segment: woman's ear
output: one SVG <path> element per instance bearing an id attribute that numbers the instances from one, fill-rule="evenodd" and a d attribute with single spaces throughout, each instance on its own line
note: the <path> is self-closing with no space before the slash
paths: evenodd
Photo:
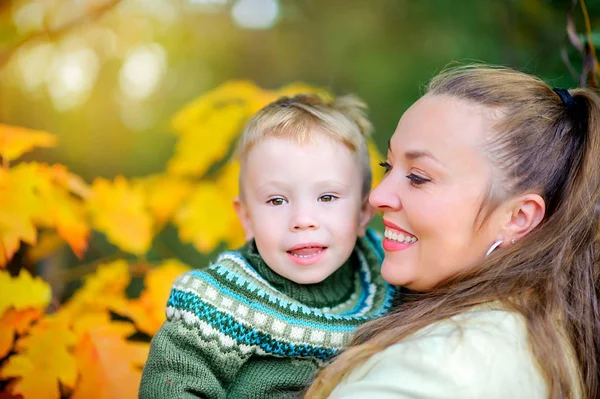
<path id="1" fill-rule="evenodd" d="M 504 242 L 502 246 L 509 245 L 523 238 L 539 225 L 543 219 L 545 214 L 545 202 L 540 195 L 529 193 L 521 196 L 511 201 L 508 205 L 509 217 L 503 228 L 503 237 L 501 238 Z"/>
<path id="2" fill-rule="evenodd" d="M 357 236 L 362 237 L 366 235 L 366 230 L 376 211 L 374 207 L 371 206 L 368 199 L 368 195 L 364 200 L 360 210 L 359 218 L 358 223 L 359 223 L 357 231 Z"/>
<path id="3" fill-rule="evenodd" d="M 245 232 L 245 238 L 244 238 L 246 242 L 250 241 L 254 236 L 250 216 L 247 208 L 242 200 L 237 195 L 233 200 L 233 206 Z"/>

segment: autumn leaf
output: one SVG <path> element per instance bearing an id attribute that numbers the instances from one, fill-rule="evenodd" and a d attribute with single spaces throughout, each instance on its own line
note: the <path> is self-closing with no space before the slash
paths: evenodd
<path id="1" fill-rule="evenodd" d="M 0 169 L 0 267 L 4 266 L 19 248 L 22 241 L 32 245 L 36 244 L 37 233 L 36 224 L 42 221 L 47 216 L 43 214 L 43 205 L 36 191 L 40 177 L 36 166 L 23 164 L 9 170 Z"/>
<path id="2" fill-rule="evenodd" d="M 89 227 L 86 221 L 84 203 L 80 200 L 71 195 L 67 189 L 68 181 L 66 187 L 56 184 L 57 180 L 65 178 L 68 179 L 68 172 L 59 166 L 53 168 L 43 164 L 38 166 L 41 177 L 38 181 L 37 192 L 42 202 L 42 208 L 44 213 L 50 219 L 46 222 L 49 227 L 54 227 L 59 235 L 66 240 L 75 254 L 80 258 L 82 258 L 87 248 L 90 231 Z"/>
<path id="3" fill-rule="evenodd" d="M 232 203 L 232 197 L 225 192 L 214 182 L 205 181 L 199 183 L 190 197 L 179 210 L 174 218 L 174 222 L 178 229 L 180 241 L 192 243 L 200 252 L 210 252 L 220 243 L 224 241 L 235 245 L 240 242 L 239 238 L 242 238 L 241 242 L 243 243 L 243 233 Z"/>
<path id="4" fill-rule="evenodd" d="M 0 124 L 0 156 L 6 160 L 11 161 L 19 158 L 22 154 L 31 150 L 37 147 L 51 147 L 55 146 L 57 142 L 57 137 L 47 132 L 2 124 Z"/>
<path id="5" fill-rule="evenodd" d="M 148 208 L 150 212 L 155 219 L 157 225 L 162 225 L 170 218 L 184 199 L 188 196 L 192 189 L 191 182 L 171 176 L 163 175 L 158 175 L 136 180 L 136 181 L 144 190 L 146 195 Z"/>
<path id="6" fill-rule="evenodd" d="M 170 174 L 198 177 L 203 176 L 212 165 L 222 160 L 229 152 L 235 140 L 243 130 L 248 119 L 257 111 L 265 105 L 277 98 L 276 94 L 261 89 L 249 81 L 231 81 L 224 84 L 198 98 L 182 109 L 172 120 L 172 128 L 180 137 L 176 147 L 175 154 L 168 164 L 168 170 Z"/>
<path id="7" fill-rule="evenodd" d="M 204 121 L 196 126 L 194 131 L 181 137 L 176 145 L 175 154 L 168 162 L 168 173 L 180 176 L 202 176 L 215 163 L 220 161 L 230 150 L 233 142 L 241 132 L 250 114 L 248 105 L 244 102 L 232 101 L 222 105 L 205 116 Z"/>
<path id="8" fill-rule="evenodd" d="M 188 104 L 177 113 L 173 118 L 171 124 L 172 128 L 177 134 L 181 136 L 195 133 L 198 126 L 204 125 L 207 117 L 211 117 L 211 114 L 223 107 L 229 105 L 238 104 L 244 108 L 263 91 L 251 81 L 237 80 L 233 81 L 229 81 L 202 95 Z"/>
<path id="9" fill-rule="evenodd" d="M 10 308 L 14 308 L 17 310 L 22 310 L 30 308 L 35 308 L 44 309 L 49 303 L 51 299 L 51 289 L 49 285 L 39 277 L 32 277 L 28 270 L 22 269 L 17 277 L 13 277 L 6 271 L 0 270 L 0 315 Z"/>
<path id="10" fill-rule="evenodd" d="M 12 349 L 15 337 L 15 334 L 22 335 L 29 330 L 32 322 L 38 319 L 42 315 L 42 311 L 39 309 L 31 308 L 23 310 L 18 310 L 11 308 L 6 310 L 0 320 L 0 359 L 4 358 Z"/>
<path id="11" fill-rule="evenodd" d="M 128 304 L 126 309 L 122 314 L 130 318 L 139 330 L 151 336 L 155 334 L 163 323 L 165 319 L 165 306 L 170 293 L 172 284 L 178 276 L 190 269 L 190 267 L 176 260 L 166 260 L 161 265 L 152 269 L 145 275 L 144 282 L 145 288 L 138 299 L 134 299 Z"/>
<path id="12" fill-rule="evenodd" d="M 373 141 L 369 140 L 368 144 L 368 148 L 370 160 L 370 164 L 372 173 L 372 180 L 371 189 L 373 189 L 380 183 L 384 176 L 385 172 L 383 168 L 379 164 L 381 161 L 386 159 L 386 156 L 382 155 Z"/>
<path id="13" fill-rule="evenodd" d="M 85 277 L 83 285 L 61 309 L 61 312 L 69 315 L 69 320 L 75 320 L 83 315 L 107 311 L 108 310 L 118 310 L 126 307 L 127 301 L 125 290 L 130 282 L 130 275 L 127 262 L 123 260 L 119 260 L 108 263 L 99 266 L 96 272 Z"/>
<path id="14" fill-rule="evenodd" d="M 127 336 L 133 334 L 135 330 L 131 324 L 122 322 L 113 322 L 109 324 L 100 324 L 83 333 L 74 352 L 78 366 L 81 371 L 80 379 L 73 393 L 72 399 L 109 399 L 118 398 L 122 399 L 137 398 L 141 376 L 141 369 L 148 355 L 149 345 L 145 343 L 137 343 L 125 340 Z"/>
<path id="15" fill-rule="evenodd" d="M 325 101 L 333 101 L 333 96 L 329 92 L 323 89 L 311 86 L 301 82 L 295 82 L 284 86 L 280 88 L 277 92 L 277 97 L 285 96 L 290 97 L 300 94 L 315 94 L 322 98 Z"/>
<path id="16" fill-rule="evenodd" d="M 0 170 L 0 237 L 0 267 L 4 266 L 19 248 L 22 241 L 32 245 L 37 244 L 37 227 L 51 227 L 56 229 L 59 235 L 65 239 L 77 255 L 81 256 L 87 247 L 87 241 L 89 234 L 89 228 L 85 221 L 83 203 L 71 196 L 67 190 L 57 183 L 55 173 L 58 169 L 44 164 L 30 163 L 21 163 L 13 168 Z"/>
<path id="17" fill-rule="evenodd" d="M 17 354 L 10 356 L 0 370 L 0 379 L 18 378 L 11 386 L 11 394 L 21 394 L 24 399 L 60 399 L 59 382 L 70 388 L 75 386 L 77 371 L 75 359 L 69 350 L 75 343 L 75 336 L 71 331 L 68 325 L 63 319 L 47 316 L 35 325 L 31 330 L 29 334 L 19 339 L 16 345 Z"/>
<path id="18" fill-rule="evenodd" d="M 78 196 L 83 199 L 87 199 L 91 194 L 91 190 L 88 184 L 80 177 L 70 172 L 64 165 L 59 164 L 55 164 L 48 167 L 48 171 L 56 183 L 66 190 Z"/>
<path id="19" fill-rule="evenodd" d="M 97 177 L 92 184 L 92 194 L 87 203 L 94 228 L 106 235 L 108 240 L 123 250 L 132 254 L 141 255 L 147 252 L 151 244 L 153 223 L 152 218 L 147 208 L 146 199 L 142 187 L 130 184 L 124 177 L 118 176 L 113 182 Z"/>

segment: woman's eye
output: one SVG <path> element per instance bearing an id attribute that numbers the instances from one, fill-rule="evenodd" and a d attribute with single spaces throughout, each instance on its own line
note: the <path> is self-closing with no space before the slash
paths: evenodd
<path id="1" fill-rule="evenodd" d="M 385 173 L 388 173 L 392 168 L 392 166 L 386 161 L 381 161 L 380 163 L 379 161 L 379 166 L 380 166 L 385 169 Z"/>
<path id="2" fill-rule="evenodd" d="M 278 206 L 282 205 L 286 203 L 286 200 L 283 198 L 279 197 L 275 197 L 268 200 L 267 203 L 269 203 L 274 206 Z"/>
<path id="3" fill-rule="evenodd" d="M 320 196 L 318 200 L 321 202 L 331 202 L 338 198 L 337 197 L 333 195 L 328 194 Z"/>
<path id="4" fill-rule="evenodd" d="M 421 185 L 425 183 L 430 182 L 431 180 L 417 175 L 413 173 L 410 174 L 406 176 L 409 180 L 411 185 L 416 186 Z"/>

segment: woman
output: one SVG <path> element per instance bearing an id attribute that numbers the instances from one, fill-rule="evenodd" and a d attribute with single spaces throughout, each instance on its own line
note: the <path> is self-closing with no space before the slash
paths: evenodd
<path id="1" fill-rule="evenodd" d="M 597 241 L 600 191 L 600 98 L 589 89 L 553 89 L 534 77 L 504 68 L 470 66 L 445 71 L 431 81 L 427 94 L 404 113 L 389 144 L 386 177 L 370 196 L 370 203 L 382 212 L 386 228 L 382 274 L 388 282 L 407 288 L 405 300 L 395 311 L 360 328 L 349 348 L 320 373 L 306 394 L 308 398 L 599 398 L 600 317 L 598 312 L 599 270 Z"/>

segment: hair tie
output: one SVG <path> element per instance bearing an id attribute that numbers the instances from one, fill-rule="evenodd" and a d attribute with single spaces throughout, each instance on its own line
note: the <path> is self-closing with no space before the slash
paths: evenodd
<path id="1" fill-rule="evenodd" d="M 567 89 L 555 88 L 551 89 L 559 96 L 563 104 L 566 109 L 569 109 L 576 105 L 576 103 L 574 99 Z"/>

